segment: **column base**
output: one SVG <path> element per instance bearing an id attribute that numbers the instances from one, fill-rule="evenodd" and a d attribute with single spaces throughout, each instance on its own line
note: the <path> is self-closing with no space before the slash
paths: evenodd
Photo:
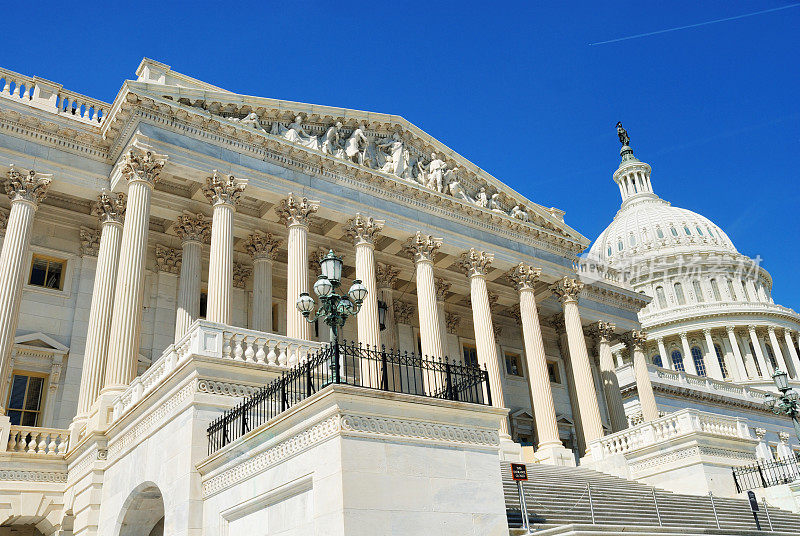
<path id="1" fill-rule="evenodd" d="M 6 452 L 8 444 L 10 432 L 11 423 L 10 422 L 10 417 L 4 414 L 0 414 L 0 452 Z"/>
<path id="2" fill-rule="evenodd" d="M 550 465 L 576 467 L 577 463 L 573 451 L 561 445 L 551 445 L 547 446 L 541 447 L 535 451 L 534 456 L 536 462 Z"/>
<path id="3" fill-rule="evenodd" d="M 500 435 L 500 450 L 499 454 L 502 461 L 517 462 L 522 462 L 523 460 L 522 446 L 514 441 L 508 436 Z"/>

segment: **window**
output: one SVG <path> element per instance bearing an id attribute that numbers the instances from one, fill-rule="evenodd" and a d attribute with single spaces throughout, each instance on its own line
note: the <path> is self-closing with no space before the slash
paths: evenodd
<path id="1" fill-rule="evenodd" d="M 469 366 L 478 367 L 477 348 L 473 345 L 467 344 L 463 344 L 463 357 L 465 365 Z"/>
<path id="2" fill-rule="evenodd" d="M 681 352 L 675 349 L 671 354 L 671 358 L 673 365 L 674 369 L 680 371 L 685 372 L 685 370 L 683 362 L 683 358 Z"/>
<path id="3" fill-rule="evenodd" d="M 684 230 L 686 235 L 689 236 L 691 235 L 691 232 L 688 226 L 684 226 Z"/>
<path id="4" fill-rule="evenodd" d="M 676 237 L 678 236 L 678 234 L 677 230 L 673 227 L 671 227 L 670 230 L 671 230 L 671 234 Z"/>
<path id="5" fill-rule="evenodd" d="M 696 228 L 696 229 L 699 235 L 701 236 L 705 235 L 704 234 L 702 230 L 698 225 Z"/>
<path id="6" fill-rule="evenodd" d="M 728 378 L 729 374 L 723 355 L 721 348 L 718 344 L 714 344 L 714 350 L 719 363 L 720 368 L 723 376 L 723 378 Z"/>
<path id="7" fill-rule="evenodd" d="M 677 301 L 679 305 L 685 305 L 686 302 L 681 283 L 678 282 L 674 284 L 674 289 Z"/>
<path id="8" fill-rule="evenodd" d="M 657 237 L 663 239 L 664 237 L 664 236 L 663 232 L 661 228 L 657 228 L 656 231 Z"/>
<path id="9" fill-rule="evenodd" d="M 712 290 L 712 291 L 715 301 L 721 301 L 721 295 L 718 286 L 717 282 L 715 279 L 711 279 L 710 282 Z"/>
<path id="10" fill-rule="evenodd" d="M 504 352 L 505 357 L 506 371 L 508 375 L 523 377 L 524 375 L 521 357 L 519 353 Z"/>
<path id="11" fill-rule="evenodd" d="M 635 235 L 631 234 L 630 233 L 629 240 L 629 245 L 631 246 L 635 246 L 636 244 L 636 239 Z"/>
<path id="12" fill-rule="evenodd" d="M 623 241 L 620 238 L 618 241 L 618 251 L 622 251 L 624 247 Z"/>
<path id="13" fill-rule="evenodd" d="M 712 228 L 707 228 L 707 233 L 708 231 L 709 236 L 713 237 L 712 238 L 716 236 L 714 234 L 711 229 Z"/>
<path id="14" fill-rule="evenodd" d="M 560 373 L 558 365 L 556 362 L 548 361 L 547 363 L 547 367 L 549 379 L 551 383 L 560 384 L 561 382 Z"/>
<path id="15" fill-rule="evenodd" d="M 667 307 L 666 297 L 664 292 L 663 287 L 659 286 L 657 287 L 656 288 L 656 294 L 658 302 L 659 307 L 663 309 Z"/>
<path id="16" fill-rule="evenodd" d="M 776 359 L 772 348 L 770 344 L 765 342 L 765 346 L 767 351 L 767 355 L 770 363 L 773 369 L 774 370 L 778 368 Z"/>
<path id="17" fill-rule="evenodd" d="M 643 240 L 646 242 L 649 240 L 649 232 L 645 227 L 642 231 Z"/>
<path id="18" fill-rule="evenodd" d="M 727 279 L 727 285 L 731 300 L 736 301 L 736 295 L 732 281 L 733 280 Z"/>
<path id="19" fill-rule="evenodd" d="M 204 319 L 207 317 L 208 294 L 207 291 L 201 291 L 200 298 L 199 314 L 199 318 Z"/>
<path id="20" fill-rule="evenodd" d="M 746 300 L 749 301 L 751 300 L 748 289 L 747 288 L 745 280 L 741 280 L 741 284 L 742 290 Z"/>
<path id="21" fill-rule="evenodd" d="M 700 303 L 704 302 L 704 298 L 702 288 L 699 282 L 700 281 L 695 280 L 694 282 L 693 280 L 693 287 L 696 299 L 697 302 Z"/>
<path id="22" fill-rule="evenodd" d="M 7 413 L 12 425 L 33 426 L 40 425 L 39 421 L 45 380 L 46 376 L 25 372 L 13 372 L 7 407 Z"/>
<path id="23" fill-rule="evenodd" d="M 612 248 L 610 245 L 607 250 L 607 254 L 608 256 L 612 256 L 613 252 Z"/>
<path id="24" fill-rule="evenodd" d="M 663 365 L 661 357 L 659 354 L 655 354 L 657 355 L 652 356 L 651 360 L 653 364 L 659 367 L 663 367 Z"/>
<path id="25" fill-rule="evenodd" d="M 702 352 L 699 347 L 695 346 L 690 349 L 697 374 L 700 376 L 707 376 L 706 368 L 702 354 Z"/>
<path id="26" fill-rule="evenodd" d="M 29 285 L 58 290 L 63 290 L 63 277 L 66 261 L 38 255 L 34 255 L 32 262 L 29 280 Z"/>

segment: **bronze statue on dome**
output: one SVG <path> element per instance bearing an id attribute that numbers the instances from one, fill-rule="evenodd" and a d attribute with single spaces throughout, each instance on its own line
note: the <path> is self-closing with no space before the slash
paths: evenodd
<path id="1" fill-rule="evenodd" d="M 630 141 L 627 131 L 623 127 L 621 122 L 617 122 L 616 126 L 619 139 L 623 146 L 628 146 Z"/>

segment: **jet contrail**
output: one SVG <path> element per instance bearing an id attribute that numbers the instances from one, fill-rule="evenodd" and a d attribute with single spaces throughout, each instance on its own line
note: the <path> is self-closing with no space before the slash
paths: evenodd
<path id="1" fill-rule="evenodd" d="M 796 7 L 800 6 L 800 2 L 788 5 L 779 7 L 755 12 L 693 24 L 634 35 L 615 39 L 592 43 L 588 44 L 591 46 L 618 42 L 637 38 L 655 35 L 674 31 L 692 28 L 722 22 L 740 19 L 757 15 Z"/>

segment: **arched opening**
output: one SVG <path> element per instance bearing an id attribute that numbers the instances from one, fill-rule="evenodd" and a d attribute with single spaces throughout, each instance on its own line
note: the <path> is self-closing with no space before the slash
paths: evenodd
<path id="1" fill-rule="evenodd" d="M 691 354 L 698 376 L 707 376 L 704 360 L 702 354 L 702 352 L 699 347 L 695 346 L 691 348 Z"/>
<path id="2" fill-rule="evenodd" d="M 661 357 L 659 354 L 655 354 L 657 355 L 652 356 L 651 360 L 654 365 L 663 368 L 663 365 Z"/>
<path id="3" fill-rule="evenodd" d="M 683 361 L 683 357 L 680 351 L 674 350 L 671 354 L 671 358 L 673 365 L 674 369 L 683 372 L 685 372 Z"/>
<path id="4" fill-rule="evenodd" d="M 714 344 L 714 348 L 715 354 L 718 360 L 721 371 L 724 378 L 728 378 L 729 374 L 726 363 L 724 359 L 721 347 L 717 344 Z"/>
<path id="5" fill-rule="evenodd" d="M 139 485 L 128 497 L 124 503 L 120 513 L 116 532 L 117 536 L 164 536 L 164 507 L 163 498 L 160 490 L 153 482 L 146 482 Z"/>

